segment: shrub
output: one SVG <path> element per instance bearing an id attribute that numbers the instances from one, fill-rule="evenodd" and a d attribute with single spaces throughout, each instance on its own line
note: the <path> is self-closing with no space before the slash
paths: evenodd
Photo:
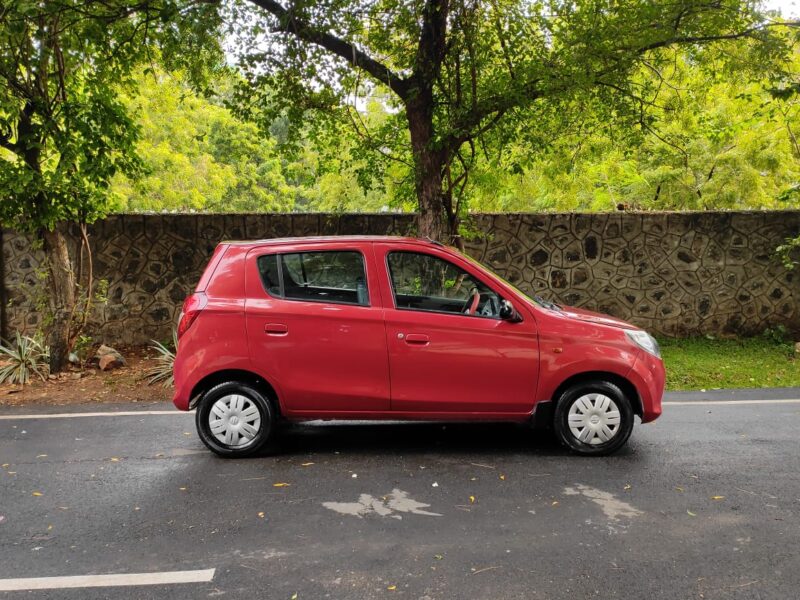
<path id="1" fill-rule="evenodd" d="M 36 374 L 44 381 L 49 371 L 49 348 L 37 337 L 23 336 L 17 331 L 14 346 L 0 344 L 0 357 L 4 358 L 0 369 L 0 383 L 18 383 L 23 385 L 29 383 L 32 375 Z"/>
<path id="2" fill-rule="evenodd" d="M 171 346 L 155 340 L 151 340 L 150 348 L 156 352 L 157 356 L 155 357 L 156 365 L 147 370 L 145 375 L 150 385 L 160 382 L 164 388 L 174 385 L 174 380 L 173 369 L 177 344 L 177 333 L 173 329 L 173 338 Z"/>

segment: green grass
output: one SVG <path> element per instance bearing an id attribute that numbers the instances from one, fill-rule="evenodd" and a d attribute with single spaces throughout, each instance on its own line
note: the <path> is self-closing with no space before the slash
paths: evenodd
<path id="1" fill-rule="evenodd" d="M 733 340 L 701 338 L 677 339 L 659 338 L 666 367 L 668 390 L 691 390 L 725 388 L 747 388 L 800 386 L 800 355 L 795 355 L 793 343 L 765 336 Z"/>

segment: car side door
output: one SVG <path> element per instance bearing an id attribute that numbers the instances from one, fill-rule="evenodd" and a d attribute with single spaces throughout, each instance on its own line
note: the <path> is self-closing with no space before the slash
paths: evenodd
<path id="1" fill-rule="evenodd" d="M 391 379 L 391 406 L 393 411 L 416 413 L 438 413 L 463 416 L 495 414 L 500 415 L 531 413 L 534 404 L 539 364 L 538 342 L 535 321 L 529 316 L 518 323 L 499 317 L 504 294 L 486 282 L 474 265 L 436 248 L 397 244 L 376 244 L 376 262 L 380 267 L 382 294 L 386 301 L 385 317 Z"/>
<path id="2" fill-rule="evenodd" d="M 389 410 L 389 377 L 385 330 L 371 245 L 325 244 L 306 244 L 290 246 L 256 248 L 248 252 L 246 270 L 247 299 L 245 309 L 250 357 L 262 372 L 274 378 L 282 396 L 282 406 L 289 414 L 321 416 L 325 414 Z"/>

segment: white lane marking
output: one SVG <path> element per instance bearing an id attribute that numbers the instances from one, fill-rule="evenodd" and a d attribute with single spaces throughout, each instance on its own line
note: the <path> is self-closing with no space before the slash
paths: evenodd
<path id="1" fill-rule="evenodd" d="M 0 591 L 26 591 L 30 590 L 105 587 L 156 585 L 181 584 L 188 583 L 206 583 L 212 581 L 215 573 L 215 569 L 204 570 L 140 573 L 49 577 L 10 579 L 0 579 Z"/>
<path id="2" fill-rule="evenodd" d="M 0 415 L 0 420 L 16 420 L 39 419 L 75 418 L 88 417 L 136 416 L 159 415 L 182 415 L 193 414 L 193 411 L 180 411 L 176 409 L 174 410 L 132 411 L 122 411 L 112 412 L 108 411 L 102 412 L 87 412 L 65 413 L 47 414 L 49 413 L 35 414 L 18 414 Z"/>
<path id="3" fill-rule="evenodd" d="M 771 400 L 712 400 L 690 401 L 668 401 L 662 402 L 662 405 L 674 406 L 689 405 L 696 405 L 700 406 L 705 405 L 742 405 L 765 404 L 795 404 L 800 403 L 800 399 L 775 399 Z"/>
<path id="4" fill-rule="evenodd" d="M 72 413 L 12 414 L 0 415 L 0 420 L 58 419 L 63 418 L 105 417 L 124 416 L 177 416 L 194 414 L 194 411 L 182 411 L 177 410 L 127 411 L 82 412 Z M 800 404 L 800 398 L 797 399 L 745 400 L 710 400 L 688 401 L 663 401 L 662 405 L 670 406 L 713 405 L 743 405 L 766 404 Z M 306 424 L 344 424 L 343 421 L 307 421 Z M 381 421 L 370 421 L 371 423 L 392 424 L 406 424 L 410 421 Z M 349 421 L 349 423 L 365 424 L 365 421 Z M 412 423 L 421 423 L 419 420 Z"/>

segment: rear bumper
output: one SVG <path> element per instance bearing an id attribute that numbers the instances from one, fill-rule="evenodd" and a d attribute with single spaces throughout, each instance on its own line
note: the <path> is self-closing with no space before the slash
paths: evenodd
<path id="1" fill-rule="evenodd" d="M 192 377 L 193 370 L 186 364 L 185 353 L 178 352 L 176 356 L 173 372 L 175 385 L 173 397 L 173 403 L 177 409 L 188 412 L 191 399 L 190 395 L 194 386 L 197 382 L 196 377 Z"/>
<path id="2" fill-rule="evenodd" d="M 633 383 L 637 390 L 642 404 L 642 423 L 652 422 L 662 414 L 662 401 L 665 385 L 665 368 L 662 360 L 642 352 L 635 362 L 628 376 L 629 380 Z"/>

